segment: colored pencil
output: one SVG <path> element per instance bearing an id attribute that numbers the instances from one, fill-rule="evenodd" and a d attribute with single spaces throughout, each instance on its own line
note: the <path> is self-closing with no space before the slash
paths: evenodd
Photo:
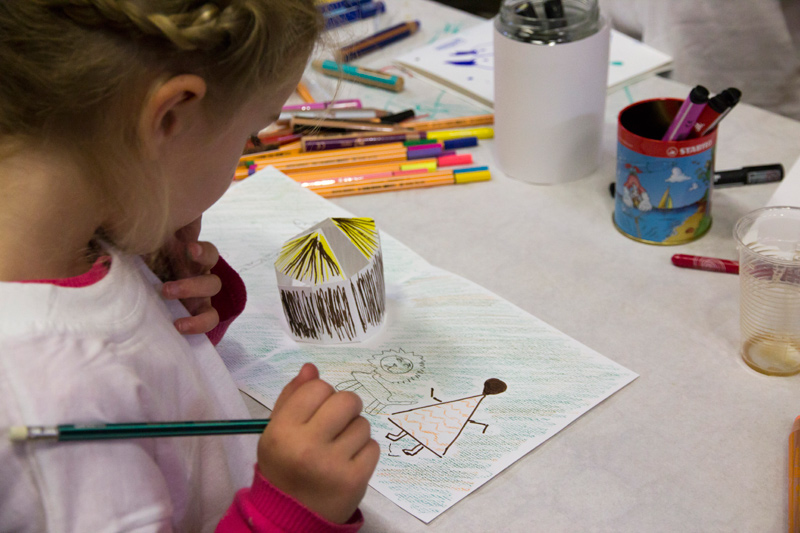
<path id="1" fill-rule="evenodd" d="M 314 192 L 326 198 L 348 196 L 415 188 L 423 188 L 444 185 L 460 184 L 490 180 L 491 178 L 488 167 L 476 167 L 467 169 L 451 170 L 446 170 L 424 173 L 417 175 L 392 178 L 369 180 L 363 183 L 347 184 L 315 189 Z"/>
<path id="2" fill-rule="evenodd" d="M 372 173 L 360 175 L 338 177 L 336 178 L 324 178 L 312 179 L 305 181 L 297 181 L 301 186 L 310 190 L 322 189 L 345 184 L 387 178 L 423 174 L 430 172 L 428 169 L 413 169 L 409 170 L 396 170 Z"/>
<path id="3" fill-rule="evenodd" d="M 291 134 L 273 138 L 267 141 L 262 141 L 259 137 L 255 136 L 250 138 L 243 152 L 245 155 L 270 151 L 278 149 L 282 146 L 301 140 L 301 135 L 297 134 Z"/>
<path id="4" fill-rule="evenodd" d="M 250 174 L 253 167 L 257 170 L 271 165 L 284 172 L 295 170 L 319 170 L 346 167 L 354 164 L 372 162 L 407 161 L 407 152 L 400 142 L 391 144 L 336 150 L 324 152 L 325 157 L 320 157 L 320 152 L 303 153 L 289 156 L 269 158 L 247 156 L 241 159 L 236 171 L 236 178 L 240 179 Z"/>
<path id="5" fill-rule="evenodd" d="M 493 114 L 470 116 L 424 121 L 407 122 L 403 125 L 416 131 L 446 130 L 447 129 L 490 125 L 494 123 L 494 118 Z"/>
<path id="6" fill-rule="evenodd" d="M 456 159 L 449 157 L 429 158 L 411 161 L 406 160 L 383 162 L 367 162 L 344 167 L 321 170 L 303 170 L 297 171 L 289 170 L 284 172 L 295 181 L 307 181 L 316 179 L 345 177 L 390 171 L 395 171 L 419 169 L 435 170 L 440 167 L 472 164 L 472 158 L 470 154 L 462 154 Z"/>
<path id="7" fill-rule="evenodd" d="M 311 119 L 318 119 L 348 120 L 382 122 L 382 118 L 390 114 L 386 111 L 374 108 L 349 108 L 341 109 L 328 108 L 320 110 L 282 111 L 277 121 L 288 121 L 295 117 Z"/>
<path id="8" fill-rule="evenodd" d="M 392 132 L 412 132 L 407 128 L 390 124 L 385 124 L 378 122 L 374 123 L 362 121 L 350 120 L 341 120 L 318 118 L 314 118 L 292 117 L 290 121 L 291 126 L 295 132 L 305 130 L 318 130 L 325 129 L 367 131 Z"/>
<path id="9" fill-rule="evenodd" d="M 368 37 L 355 42 L 343 47 L 335 54 L 337 61 L 344 63 L 373 51 L 383 48 L 389 45 L 412 35 L 418 31 L 420 25 L 420 21 L 408 21 L 396 25 L 378 32 Z"/>
<path id="10" fill-rule="evenodd" d="M 296 87 L 296 91 L 299 96 L 304 102 L 309 103 L 314 103 L 315 101 L 308 88 L 304 82 L 300 81 Z"/>
<path id="11" fill-rule="evenodd" d="M 345 99 L 341 100 L 337 100 L 324 102 L 318 102 L 299 104 L 289 105 L 283 106 L 282 111 L 310 111 L 330 109 L 357 109 L 362 107 L 361 101 L 357 99 Z"/>
<path id="12" fill-rule="evenodd" d="M 301 141 L 296 141 L 280 146 L 279 148 L 267 151 L 257 152 L 253 152 L 248 154 L 244 154 L 240 159 L 239 166 L 246 167 L 245 161 L 254 161 L 266 159 L 271 159 L 277 157 L 286 157 L 292 155 L 298 155 L 302 153 Z"/>
<path id="13" fill-rule="evenodd" d="M 41 426 L 12 426 L 9 431 L 9 438 L 13 441 L 39 440 L 76 441 L 142 438 L 164 437 L 261 433 L 269 423 L 270 419 L 246 419 L 242 420 L 183 421 L 156 423 L 129 423 Z"/>
<path id="14" fill-rule="evenodd" d="M 412 133 L 384 132 L 375 132 L 377 133 L 345 134 L 334 136 L 306 136 L 301 140 L 304 152 L 319 151 L 324 151 L 352 147 L 365 146 L 395 142 L 401 142 L 413 139 L 419 139 L 426 134 L 423 132 Z"/>
<path id="15" fill-rule="evenodd" d="M 389 75 L 377 70 L 369 69 L 346 64 L 342 64 L 331 60 L 316 60 L 312 62 L 312 67 L 329 76 L 356 82 L 375 87 L 397 92 L 402 91 L 404 84 L 404 78 L 394 75 Z"/>
<path id="16" fill-rule="evenodd" d="M 407 148 L 400 142 L 395 142 L 376 145 L 364 146 L 313 152 L 302 152 L 297 154 L 284 156 L 280 158 L 281 162 L 329 160 L 338 158 L 344 156 L 348 156 L 360 154 L 407 153 Z M 255 160 L 257 162 L 260 158 L 260 154 L 254 154 L 240 158 L 240 163 L 245 159 Z M 269 157 L 269 152 L 264 156 Z"/>

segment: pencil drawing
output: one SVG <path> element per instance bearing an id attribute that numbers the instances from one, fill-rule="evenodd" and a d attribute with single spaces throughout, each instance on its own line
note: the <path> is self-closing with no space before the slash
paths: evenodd
<path id="1" fill-rule="evenodd" d="M 387 433 L 386 438 L 393 442 L 397 442 L 407 436 L 411 437 L 417 444 L 412 447 L 401 450 L 408 456 L 414 456 L 424 448 L 429 450 L 438 457 L 442 458 L 461 434 L 468 423 L 483 426 L 482 433 L 486 432 L 489 425 L 472 420 L 472 416 L 486 396 L 500 394 L 507 389 L 506 383 L 496 378 L 492 378 L 485 381 L 482 394 L 393 413 L 388 420 L 400 429 L 397 433 Z"/>
<path id="2" fill-rule="evenodd" d="M 388 405 L 412 405 L 415 400 L 403 394 L 400 385 L 418 380 L 425 372 L 425 362 L 423 357 L 412 352 L 406 352 L 401 348 L 397 350 L 385 350 L 378 354 L 373 355 L 369 360 L 374 370 L 371 372 L 351 371 L 352 380 L 340 382 L 336 386 L 336 390 L 347 390 L 357 393 L 363 401 L 364 411 L 369 414 L 380 414 Z"/>

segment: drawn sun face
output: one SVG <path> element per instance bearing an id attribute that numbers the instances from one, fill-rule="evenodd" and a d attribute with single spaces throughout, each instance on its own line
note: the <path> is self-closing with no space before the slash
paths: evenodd
<path id="1" fill-rule="evenodd" d="M 374 354 L 369 361 L 376 370 L 376 373 L 384 380 L 394 383 L 407 383 L 415 380 L 425 373 L 425 362 L 423 357 L 411 351 L 407 352 L 402 349 L 395 350 L 385 350 L 378 354 Z"/>
<path id="2" fill-rule="evenodd" d="M 386 371 L 392 374 L 403 374 L 411 371 L 415 365 L 410 359 L 400 356 L 390 355 L 381 359 L 380 362 L 381 367 Z"/>

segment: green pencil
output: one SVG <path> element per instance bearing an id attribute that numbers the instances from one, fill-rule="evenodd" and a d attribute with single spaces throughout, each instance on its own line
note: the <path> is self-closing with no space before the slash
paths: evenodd
<path id="1" fill-rule="evenodd" d="M 182 421 L 155 423 L 132 423 L 38 426 L 12 426 L 9 430 L 10 441 L 43 440 L 71 441 L 163 437 L 262 433 L 270 419 L 244 419 L 238 420 L 191 421 Z"/>

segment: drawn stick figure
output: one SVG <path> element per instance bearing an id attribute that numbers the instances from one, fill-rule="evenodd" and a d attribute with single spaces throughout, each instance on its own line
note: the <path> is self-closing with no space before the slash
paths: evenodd
<path id="1" fill-rule="evenodd" d="M 507 389 L 507 385 L 499 379 L 491 378 L 485 382 L 482 394 L 451 401 L 438 403 L 409 410 L 396 412 L 389 417 L 389 421 L 398 427 L 400 431 L 396 433 L 387 433 L 386 438 L 395 443 L 408 435 L 418 443 L 412 448 L 402 450 L 405 454 L 411 456 L 415 455 L 425 447 L 438 457 L 443 457 L 453 443 L 457 440 L 467 423 L 482 425 L 484 434 L 488 425 L 473 421 L 472 417 L 482 401 L 488 395 L 500 394 Z"/>

